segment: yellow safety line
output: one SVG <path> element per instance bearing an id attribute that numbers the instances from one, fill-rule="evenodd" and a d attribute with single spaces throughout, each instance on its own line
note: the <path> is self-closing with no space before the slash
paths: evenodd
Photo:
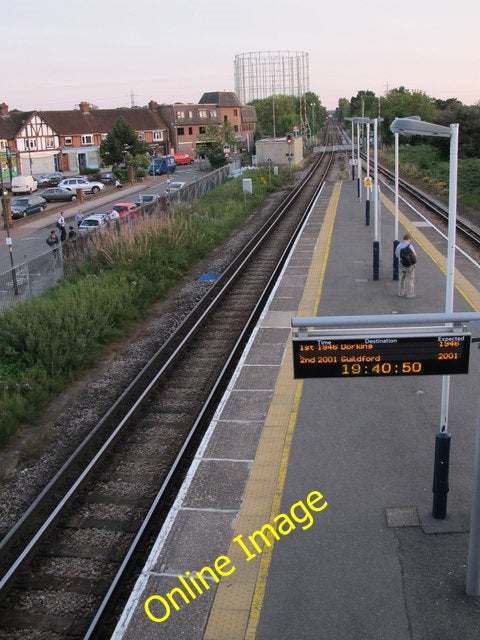
<path id="1" fill-rule="evenodd" d="M 418 229 L 400 210 L 399 212 L 399 221 L 415 241 L 425 252 L 445 275 L 447 271 L 447 259 Z M 458 291 L 471 306 L 474 311 L 479 311 L 480 307 L 480 293 L 456 267 L 454 277 L 455 287 Z M 394 216 L 395 212 L 394 203 L 382 194 L 382 201 Z"/>
<path id="2" fill-rule="evenodd" d="M 232 540 L 241 534 L 248 534 L 272 520 L 279 511 L 288 465 L 291 444 L 296 423 L 298 409 L 303 389 L 303 381 L 296 382 L 292 376 L 291 341 L 286 344 L 287 352 L 280 370 L 271 404 L 264 425 Z M 228 554 L 237 569 L 231 578 L 225 576 L 218 586 L 203 640 L 254 640 L 260 615 L 273 548 L 268 547 L 262 551 L 260 563 L 255 560 L 248 563 L 239 551 L 239 546 L 231 542 Z M 321 295 L 341 189 L 341 183 L 336 183 L 320 232 L 298 310 L 299 315 L 311 316 L 316 313 Z"/>

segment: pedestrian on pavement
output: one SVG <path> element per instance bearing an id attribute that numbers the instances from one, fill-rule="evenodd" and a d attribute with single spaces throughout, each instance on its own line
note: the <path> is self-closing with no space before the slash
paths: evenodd
<path id="1" fill-rule="evenodd" d="M 75 231 L 73 226 L 71 224 L 69 227 L 68 238 L 68 240 L 73 240 L 77 235 L 77 233 Z"/>
<path id="2" fill-rule="evenodd" d="M 407 298 L 415 298 L 415 266 L 417 259 L 417 254 L 411 242 L 411 238 L 409 234 L 405 234 L 401 242 L 399 242 L 395 250 L 395 255 L 399 261 L 400 274 L 398 294 L 401 298 L 406 295 Z"/>
<path id="3" fill-rule="evenodd" d="M 64 212 L 61 212 L 58 218 L 57 223 L 57 227 L 60 231 L 60 241 L 63 242 L 65 241 L 67 235 L 65 221 Z"/>
<path id="4" fill-rule="evenodd" d="M 59 239 L 57 235 L 56 230 L 52 230 L 46 240 L 46 242 L 53 250 L 53 254 L 55 258 L 58 256 L 58 251 Z"/>
<path id="5" fill-rule="evenodd" d="M 75 218 L 74 218 L 77 225 L 77 228 L 79 228 L 84 218 L 81 210 L 80 210 L 75 214 Z"/>

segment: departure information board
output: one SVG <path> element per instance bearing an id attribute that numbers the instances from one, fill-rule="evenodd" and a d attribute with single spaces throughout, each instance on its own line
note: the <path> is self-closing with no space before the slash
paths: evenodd
<path id="1" fill-rule="evenodd" d="M 435 335 L 348 337 L 293 337 L 294 378 L 351 377 L 369 376 L 374 377 L 417 375 L 447 375 L 468 373 L 471 334 L 462 333 L 458 334 Z"/>

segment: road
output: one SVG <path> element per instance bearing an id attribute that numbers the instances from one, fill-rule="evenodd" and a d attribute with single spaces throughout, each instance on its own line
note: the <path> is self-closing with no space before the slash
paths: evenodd
<path id="1" fill-rule="evenodd" d="M 73 223 L 75 213 L 81 209 L 85 217 L 94 213 L 108 213 L 113 205 L 117 202 L 134 202 L 140 193 L 155 193 L 163 196 L 167 187 L 167 175 L 149 177 L 131 187 L 125 186 L 120 190 L 108 187 L 98 195 L 87 197 L 84 203 L 55 203 L 49 204 L 45 212 L 33 215 L 25 219 L 13 222 L 10 232 L 14 267 L 46 252 L 48 248 L 45 242 L 50 230 L 54 228 L 60 211 L 64 211 L 67 227 Z M 194 165 L 178 166 L 171 179 L 186 182 L 191 182 L 200 177 L 200 164 L 195 161 Z M 11 269 L 11 263 L 7 240 L 7 232 L 3 228 L 0 232 L 0 274 Z"/>

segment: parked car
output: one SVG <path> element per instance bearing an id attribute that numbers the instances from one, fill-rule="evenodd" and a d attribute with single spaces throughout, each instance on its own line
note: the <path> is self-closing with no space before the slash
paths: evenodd
<path id="1" fill-rule="evenodd" d="M 158 194 L 150 194 L 146 193 L 148 194 L 141 194 L 135 204 L 139 207 L 146 205 L 151 204 L 157 201 L 160 197 Z"/>
<path id="2" fill-rule="evenodd" d="M 18 219 L 44 210 L 47 205 L 46 199 L 39 195 L 31 195 L 14 199 L 11 204 L 12 219 Z"/>
<path id="3" fill-rule="evenodd" d="M 168 173 L 173 173 L 176 168 L 176 164 L 175 159 L 173 155 L 166 156 L 154 157 L 152 162 L 148 168 L 149 175 L 160 175 Z"/>
<path id="4" fill-rule="evenodd" d="M 74 178 L 65 178 L 61 180 L 58 184 L 59 187 L 68 189 L 72 191 L 76 191 L 78 189 L 82 189 L 85 193 L 89 193 L 96 194 L 105 188 L 105 185 L 101 182 L 89 181 L 82 177 L 78 177 Z"/>
<path id="5" fill-rule="evenodd" d="M 11 190 L 12 194 L 23 193 L 31 193 L 37 190 L 37 181 L 30 175 L 24 176 L 20 175 L 12 178 L 11 186 Z"/>
<path id="6" fill-rule="evenodd" d="M 113 184 L 115 179 L 115 177 L 112 171 L 110 170 L 100 170 L 97 176 L 99 181 L 100 181 L 105 184 Z"/>
<path id="7" fill-rule="evenodd" d="M 63 179 L 63 172 L 50 172 L 42 175 L 37 180 L 38 185 L 43 186 L 57 186 L 59 182 Z"/>
<path id="8" fill-rule="evenodd" d="M 128 202 L 122 202 L 120 203 L 116 203 L 109 212 L 108 214 L 110 218 L 122 217 L 130 213 L 137 211 L 138 207 L 136 203 Z"/>
<path id="9" fill-rule="evenodd" d="M 183 153 L 174 153 L 173 156 L 177 165 L 188 164 L 192 164 L 194 163 L 194 159 L 191 155 Z"/>
<path id="10" fill-rule="evenodd" d="M 167 193 L 171 193 L 179 190 L 185 186 L 186 182 L 172 181 L 167 189 Z"/>
<path id="11" fill-rule="evenodd" d="M 108 224 L 109 218 L 107 214 L 92 214 L 83 220 L 79 227 L 79 232 L 83 233 L 104 227 Z"/>
<path id="12" fill-rule="evenodd" d="M 68 189 L 60 187 L 52 187 L 42 191 L 40 195 L 48 201 L 46 202 L 72 201 L 75 201 L 77 197 L 76 194 Z"/>

